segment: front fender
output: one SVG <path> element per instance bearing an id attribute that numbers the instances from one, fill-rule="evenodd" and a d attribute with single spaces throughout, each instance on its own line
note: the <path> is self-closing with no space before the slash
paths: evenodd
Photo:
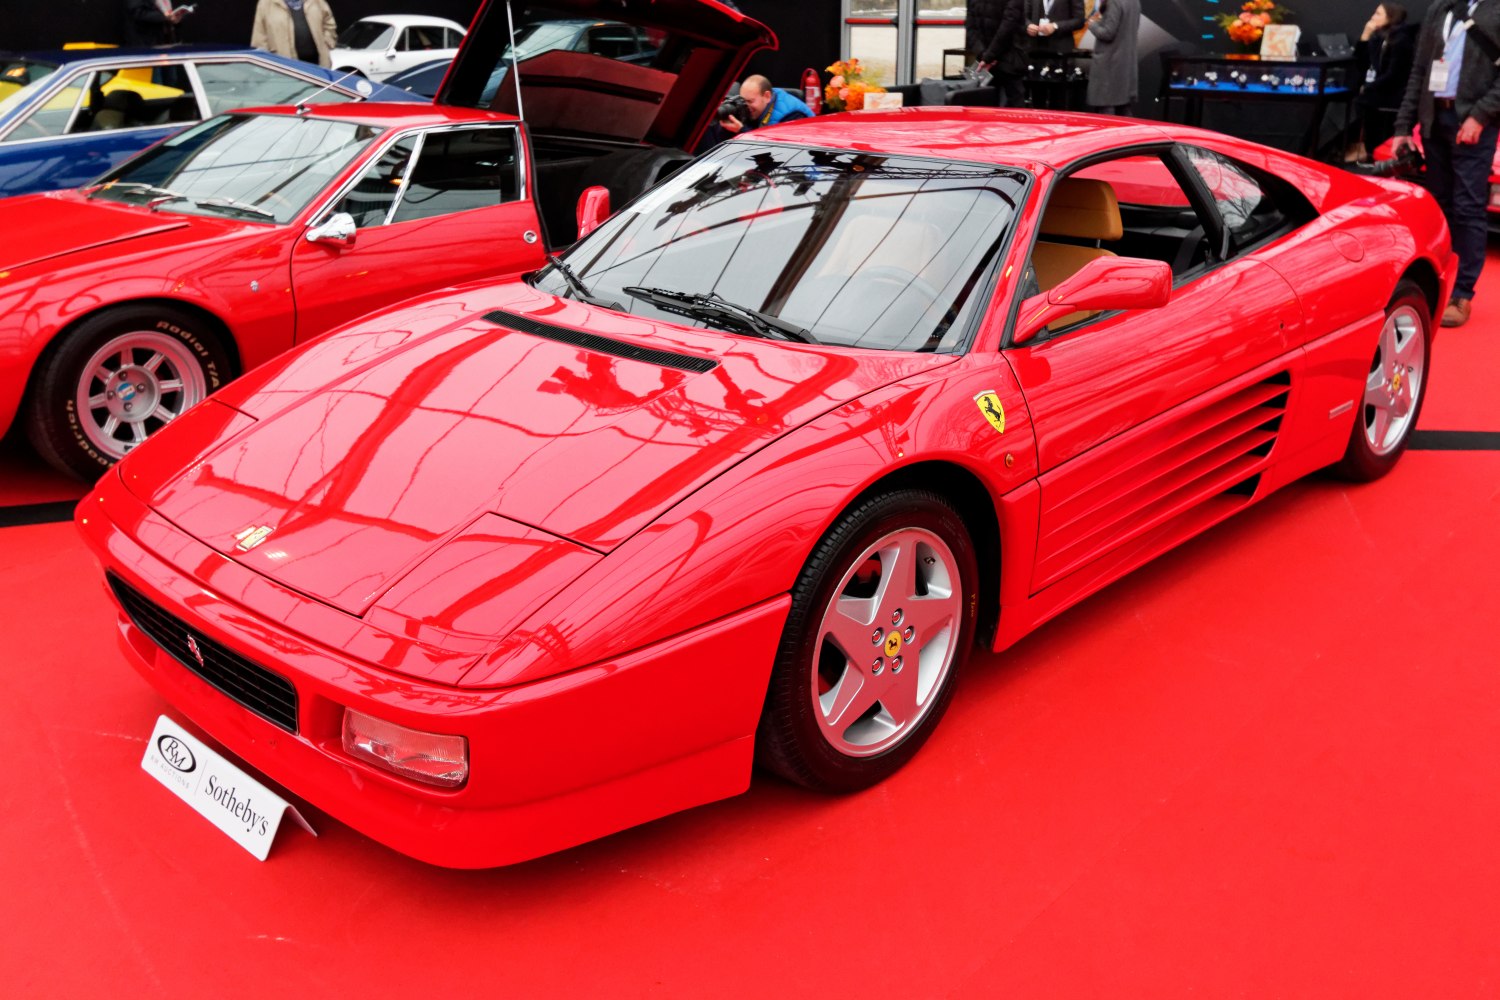
<path id="1" fill-rule="evenodd" d="M 294 332 L 294 309 L 283 233 L 270 232 L 261 240 L 224 247 L 193 247 L 190 252 L 170 251 L 143 262 L 110 263 L 94 254 L 62 271 L 28 270 L 16 275 L 0 271 L 0 435 L 10 427 L 39 358 L 58 335 L 80 321 L 105 309 L 146 301 L 176 304 L 212 314 L 230 334 L 229 350 L 239 358 L 241 371 L 250 369 L 291 346 Z"/>
<path id="2" fill-rule="evenodd" d="M 923 463 L 947 463 L 968 471 L 993 500 L 1036 476 L 1035 446 L 1030 421 L 1010 371 L 995 355 L 976 356 L 868 394 L 783 437 L 710 482 L 618 548 L 535 613 L 462 679 L 467 688 L 525 683 L 594 663 L 726 616 L 790 590 L 811 551 L 836 518 L 858 496 L 887 477 L 912 469 L 919 477 Z M 1006 417 L 1002 433 L 982 413 L 974 397 L 993 391 L 1002 401 Z M 769 663 L 705 665 L 706 672 L 722 668 L 769 671 Z"/>

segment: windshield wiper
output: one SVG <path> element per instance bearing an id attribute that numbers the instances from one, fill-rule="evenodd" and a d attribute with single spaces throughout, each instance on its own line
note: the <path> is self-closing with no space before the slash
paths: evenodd
<path id="1" fill-rule="evenodd" d="M 175 192 L 148 183 L 128 181 L 115 181 L 93 186 L 85 197 L 91 198 L 102 192 L 117 189 L 146 193 L 159 198 L 178 199 L 186 197 Z"/>
<path id="2" fill-rule="evenodd" d="M 572 268 L 555 253 L 547 252 L 546 257 L 562 276 L 575 298 L 589 304 L 619 311 L 624 311 L 620 302 L 605 300 L 594 295 Z"/>
<path id="3" fill-rule="evenodd" d="M 191 202 L 195 207 L 221 209 L 244 213 L 275 222 L 277 218 L 273 212 L 223 196 L 204 198 L 197 198 L 163 189 L 153 189 L 158 193 L 147 204 L 148 209 L 155 212 L 165 205 L 180 201 Z"/>
<path id="4" fill-rule="evenodd" d="M 633 297 L 650 302 L 664 309 L 692 318 L 708 320 L 726 320 L 741 328 L 770 339 L 817 344 L 817 339 L 807 330 L 764 312 L 726 300 L 715 292 L 697 293 L 639 286 L 626 286 L 623 290 Z"/>
<path id="5" fill-rule="evenodd" d="M 223 208 L 241 212 L 273 221 L 278 221 L 276 215 L 270 211 L 251 204 L 220 196 L 200 199 L 191 199 L 194 204 L 202 207 Z"/>

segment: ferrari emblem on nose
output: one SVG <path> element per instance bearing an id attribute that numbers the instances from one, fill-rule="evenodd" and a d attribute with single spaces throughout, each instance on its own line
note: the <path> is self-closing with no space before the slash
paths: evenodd
<path id="1" fill-rule="evenodd" d="M 1005 430 L 1006 421 L 1003 406 L 997 393 L 993 391 L 987 391 L 976 395 L 974 399 L 984 417 L 997 432 L 1003 434 Z"/>
<path id="2" fill-rule="evenodd" d="M 204 659 L 199 644 L 194 636 L 188 634 L 186 646 L 189 652 L 194 658 L 200 667 L 204 666 Z"/>

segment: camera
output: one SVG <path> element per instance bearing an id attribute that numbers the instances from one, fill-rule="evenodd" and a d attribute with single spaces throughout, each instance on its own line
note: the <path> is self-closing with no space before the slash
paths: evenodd
<path id="1" fill-rule="evenodd" d="M 741 96 L 735 95 L 724 100 L 718 108 L 717 113 L 717 120 L 721 122 L 732 116 L 742 123 L 748 123 L 751 117 L 750 109 L 747 101 Z"/>
<path id="2" fill-rule="evenodd" d="M 1367 176 L 1413 179 L 1420 174 L 1424 165 L 1424 157 L 1414 146 L 1407 146 L 1400 154 L 1392 158 L 1365 164 L 1352 164 L 1348 165 L 1351 172 Z"/>

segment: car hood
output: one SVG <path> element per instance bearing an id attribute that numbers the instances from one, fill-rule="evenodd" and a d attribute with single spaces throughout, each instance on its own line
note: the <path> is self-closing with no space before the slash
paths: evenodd
<path id="1" fill-rule="evenodd" d="M 491 514 L 597 553 L 607 553 L 705 482 L 780 436 L 849 400 L 913 374 L 951 363 L 953 357 L 790 345 L 674 326 L 563 301 L 520 284 L 490 290 L 484 308 L 425 335 L 406 338 L 315 390 L 289 394 L 283 387 L 307 381 L 310 370 L 366 352 L 356 337 L 336 336 L 305 351 L 257 395 L 224 398 L 251 415 L 204 433 L 204 443 L 166 431 L 125 464 L 130 490 L 177 526 L 248 568 L 351 614 L 363 614 L 390 586 L 455 538 L 471 533 Z"/>
<path id="2" fill-rule="evenodd" d="M 753 52 L 778 46 L 774 34 L 761 23 L 710 0 L 548 0 L 547 10 L 558 18 L 599 20 L 627 24 L 668 36 L 658 58 L 632 63 L 575 51 L 547 51 L 520 63 L 524 117 L 533 131 L 689 149 L 698 141 L 722 98 Z M 445 80 L 435 96 L 436 103 L 519 114 L 513 84 L 494 89 L 492 76 L 509 40 L 506 3 L 488 0 L 481 6 Z"/>
<path id="3" fill-rule="evenodd" d="M 0 271 L 18 271 L 22 268 L 110 245 L 138 243 L 168 233 L 175 233 L 173 244 L 182 242 L 181 230 L 193 228 L 201 222 L 218 233 L 225 228 L 220 221 L 153 212 L 102 201 L 90 201 L 70 190 L 10 198 L 5 201 L 6 240 L 0 251 Z M 119 252 L 126 253 L 135 248 L 122 246 Z"/>

